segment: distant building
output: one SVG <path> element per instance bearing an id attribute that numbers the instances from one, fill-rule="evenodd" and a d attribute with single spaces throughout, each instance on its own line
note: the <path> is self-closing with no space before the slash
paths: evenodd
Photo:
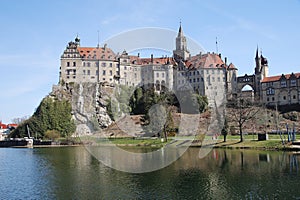
<path id="1" fill-rule="evenodd" d="M 209 53 L 201 53 L 197 55 L 191 56 L 188 50 L 186 38 L 180 25 L 176 41 L 176 48 L 173 52 L 173 57 L 166 57 L 154 58 L 152 54 L 150 58 L 142 58 L 138 55 L 129 55 L 125 50 L 120 54 L 115 54 L 113 50 L 104 45 L 104 47 L 81 47 L 79 38 L 75 37 L 75 42 L 69 42 L 61 57 L 60 76 L 60 84 L 66 83 L 99 82 L 106 82 L 110 84 L 118 84 L 130 86 L 135 86 L 148 84 L 152 84 L 156 91 L 159 92 L 166 89 L 171 90 L 177 89 L 184 90 L 187 86 L 199 94 L 207 96 L 211 103 L 216 99 L 223 99 L 227 97 L 230 98 L 237 93 L 237 69 L 232 63 L 228 65 L 225 57 L 225 62 L 221 59 L 221 54 Z"/>
<path id="2" fill-rule="evenodd" d="M 259 56 L 258 47 L 256 51 L 255 62 L 256 60 L 255 72 L 253 75 L 249 75 L 239 76 L 237 82 L 238 94 L 244 98 L 248 98 L 250 97 L 254 100 L 258 100 L 266 105 L 271 106 L 277 106 L 289 105 L 300 104 L 300 73 L 283 74 L 276 76 L 269 76 L 269 68 L 267 59 L 260 54 Z M 244 88 L 248 87 L 250 86 L 251 90 L 244 90 Z"/>
<path id="3" fill-rule="evenodd" d="M 294 73 L 290 74 L 283 74 L 278 76 L 274 76 L 266 77 L 261 81 L 262 99 L 262 100 L 266 105 L 273 106 L 279 105 L 279 106 L 283 105 L 287 105 L 300 104 L 300 73 Z"/>
<path id="4" fill-rule="evenodd" d="M 5 139 L 8 133 L 9 133 L 9 129 L 7 125 L 2 123 L 0 120 L 0 141 Z"/>

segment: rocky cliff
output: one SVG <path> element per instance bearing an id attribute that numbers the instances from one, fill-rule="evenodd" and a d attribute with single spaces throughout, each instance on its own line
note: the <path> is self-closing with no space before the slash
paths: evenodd
<path id="1" fill-rule="evenodd" d="M 75 135 L 80 136 L 87 135 L 106 128 L 113 123 L 107 112 L 106 104 L 114 90 L 114 86 L 104 84 L 96 83 L 82 83 L 80 84 L 72 84 L 58 85 L 54 86 L 50 95 L 59 99 L 66 99 L 70 101 L 72 105 L 72 116 L 75 121 L 76 125 L 76 131 Z"/>

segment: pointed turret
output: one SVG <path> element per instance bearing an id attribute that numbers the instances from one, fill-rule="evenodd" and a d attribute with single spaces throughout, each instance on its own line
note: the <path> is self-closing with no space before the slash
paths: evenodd
<path id="1" fill-rule="evenodd" d="M 261 58 L 259 55 L 258 45 L 257 47 L 255 61 L 256 61 L 255 74 L 259 74 L 261 71 Z"/>
<path id="2" fill-rule="evenodd" d="M 178 36 L 176 37 L 184 37 L 183 34 L 182 28 L 181 25 L 181 21 L 180 23 L 180 28 L 179 26 Z"/>
<path id="3" fill-rule="evenodd" d="M 180 26 L 178 32 L 178 34 L 176 38 L 176 49 L 173 51 L 174 57 L 177 61 L 181 59 L 183 60 L 187 60 L 189 58 L 189 54 L 190 54 L 188 50 L 187 49 L 187 45 L 186 38 L 183 34 L 183 30 L 180 21 Z"/>

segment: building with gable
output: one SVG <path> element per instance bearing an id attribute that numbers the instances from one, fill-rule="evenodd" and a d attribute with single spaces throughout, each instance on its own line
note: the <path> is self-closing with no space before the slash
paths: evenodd
<path id="1" fill-rule="evenodd" d="M 245 97 L 250 97 L 263 103 L 268 106 L 274 107 L 277 106 L 281 106 L 300 105 L 300 73 L 295 73 L 278 75 L 274 76 L 269 76 L 269 68 L 267 59 L 263 56 L 261 52 L 259 55 L 258 47 L 256 51 L 255 62 L 256 66 L 253 75 L 249 75 L 239 76 L 237 80 L 237 92 L 240 96 Z M 251 90 L 242 90 L 246 86 L 250 86 Z"/>
<path id="2" fill-rule="evenodd" d="M 171 90 L 181 90 L 190 89 L 200 94 L 208 97 L 210 103 L 217 99 L 232 98 L 237 92 L 237 69 L 232 63 L 227 66 L 227 58 L 223 61 L 220 54 L 212 53 L 201 53 L 192 56 L 188 50 L 187 42 L 181 24 L 176 39 L 176 48 L 173 52 L 173 57 L 163 57 L 155 58 L 152 54 L 150 58 L 142 58 L 138 55 L 130 55 L 124 50 L 121 54 L 112 52 L 114 51 L 106 46 L 102 47 L 81 47 L 80 40 L 77 36 L 74 42 L 69 42 L 61 57 L 60 76 L 60 83 L 76 83 L 91 82 L 98 83 L 105 82 L 109 84 L 118 84 L 136 87 L 141 85 L 152 84 L 156 91 L 160 92 L 166 89 Z"/>

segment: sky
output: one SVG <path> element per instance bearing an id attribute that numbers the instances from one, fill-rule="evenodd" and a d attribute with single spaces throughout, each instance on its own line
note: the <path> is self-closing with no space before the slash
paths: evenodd
<path id="1" fill-rule="evenodd" d="M 75 39 L 77 33 L 81 39 L 81 46 L 88 46 L 95 47 L 98 42 L 98 31 L 101 44 L 118 34 L 135 29 L 151 27 L 155 27 L 178 31 L 180 20 L 185 35 L 198 43 L 207 51 L 216 53 L 216 36 L 218 41 L 218 51 L 238 68 L 238 75 L 253 74 L 255 53 L 257 45 L 269 62 L 269 75 L 279 75 L 283 73 L 300 72 L 300 33 L 300 0 L 294 0 L 285 1 L 279 0 L 247 0 L 243 1 L 235 0 L 184 1 L 180 0 L 152 0 L 147 1 L 141 0 L 132 1 L 128 0 L 112 0 L 108 1 L 94 0 L 67 0 L 63 1 L 59 0 L 0 0 L 0 66 L 1 72 L 0 85 L 1 89 L 0 104 L 0 120 L 5 123 L 10 123 L 13 118 L 19 118 L 32 115 L 42 99 L 52 90 L 52 85 L 58 84 L 60 61 L 60 57 L 68 42 Z"/>

